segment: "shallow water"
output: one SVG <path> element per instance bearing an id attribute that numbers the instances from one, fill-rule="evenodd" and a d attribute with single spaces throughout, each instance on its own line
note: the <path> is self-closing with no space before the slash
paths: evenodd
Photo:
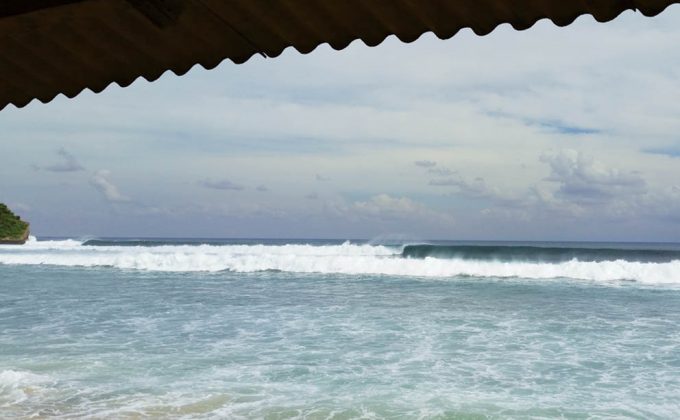
<path id="1" fill-rule="evenodd" d="M 304 418 L 347 418 L 608 417 L 675 418 L 680 415 L 680 290 L 673 286 L 626 281 L 598 281 L 560 278 L 551 279 L 276 272 L 178 272 L 0 263 L 0 417 L 80 417 L 136 418 L 145 417 Z"/>

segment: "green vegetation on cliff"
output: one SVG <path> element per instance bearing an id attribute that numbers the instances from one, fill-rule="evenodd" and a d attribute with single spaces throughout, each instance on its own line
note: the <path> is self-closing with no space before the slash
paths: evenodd
<path id="1" fill-rule="evenodd" d="M 0 203 L 0 241 L 4 240 L 7 241 L 23 241 L 27 238 L 29 224 L 21 220 L 19 216 L 14 214 L 5 204 Z"/>

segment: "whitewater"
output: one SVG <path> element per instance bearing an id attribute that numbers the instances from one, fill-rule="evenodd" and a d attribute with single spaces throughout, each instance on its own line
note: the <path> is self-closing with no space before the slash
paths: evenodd
<path id="1" fill-rule="evenodd" d="M 415 255 L 427 251 L 421 259 L 412 257 L 404 250 L 414 245 L 373 245 L 365 243 L 309 244 L 302 243 L 282 244 L 176 244 L 170 241 L 107 241 L 49 240 L 41 241 L 31 238 L 24 246 L 0 246 L 0 265 L 47 265 L 73 267 L 99 267 L 166 272 L 211 272 L 230 271 L 240 273 L 275 271 L 294 273 L 403 276 L 448 278 L 461 276 L 490 278 L 556 279 L 563 278 L 604 282 L 621 281 L 633 281 L 645 284 L 680 285 L 680 251 L 676 250 L 577 248 L 579 258 L 569 256 L 575 252 L 573 248 L 520 247 L 509 245 L 488 250 L 483 245 L 460 247 L 426 245 L 413 251 Z M 645 261 L 635 255 L 647 256 L 650 252 L 664 256 L 662 261 Z M 595 260 L 587 257 L 602 255 L 604 250 L 611 259 Z M 545 260 L 546 250 L 551 252 L 551 260 L 557 255 L 557 261 Z M 513 249 L 522 251 L 520 256 L 514 255 Z M 558 260 L 563 253 L 565 261 Z M 508 254 L 514 258 L 504 260 Z M 470 250 L 476 251 L 469 257 Z"/>
<path id="2" fill-rule="evenodd" d="M 87 239 L 32 238 L 23 246 L 0 246 L 0 418 L 128 419 L 151 418 L 190 419 L 371 419 L 544 418 L 680 418 L 680 246 L 676 244 L 427 242 L 383 243 L 339 240 Z"/>

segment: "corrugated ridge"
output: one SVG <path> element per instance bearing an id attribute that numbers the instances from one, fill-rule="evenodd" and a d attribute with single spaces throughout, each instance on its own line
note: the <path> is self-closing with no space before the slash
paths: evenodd
<path id="1" fill-rule="evenodd" d="M 305 55 L 325 43 L 339 51 L 358 38 L 368 46 L 379 45 L 388 35 L 394 35 L 404 42 L 412 42 L 429 31 L 443 39 L 450 38 L 463 28 L 469 28 L 479 35 L 486 35 L 502 24 L 508 23 L 518 30 L 528 29 L 542 19 L 548 19 L 558 26 L 567 26 L 581 15 L 590 14 L 599 22 L 610 21 L 626 10 L 638 10 L 646 16 L 655 16 L 679 0 L 514 0 L 447 1 L 443 0 L 354 0 L 334 1 L 280 0 L 181 0 L 181 11 L 175 20 L 162 26 L 124 0 L 89 0 L 0 19 L 0 110 L 10 103 L 22 108 L 35 98 L 46 104 L 59 94 L 74 97 L 87 88 L 98 94 L 112 83 L 127 87 L 139 77 L 152 82 L 168 71 L 181 76 L 197 64 L 207 69 L 213 68 L 227 58 L 239 65 L 257 53 L 274 58 L 291 46 Z"/>

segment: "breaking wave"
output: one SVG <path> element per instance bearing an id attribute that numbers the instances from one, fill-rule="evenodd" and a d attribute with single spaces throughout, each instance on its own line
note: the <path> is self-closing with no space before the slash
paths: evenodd
<path id="1" fill-rule="evenodd" d="M 428 245 L 387 246 L 349 243 L 320 245 L 316 244 L 194 244 L 142 243 L 128 243 L 123 246 L 114 242 L 96 243 L 72 240 L 56 241 L 37 241 L 33 238 L 22 246 L 0 246 L 0 264 L 13 265 L 47 265 L 77 267 L 110 267 L 122 269 L 175 272 L 210 272 L 229 271 L 246 273 L 264 271 L 361 275 L 379 275 L 433 277 L 470 277 L 543 279 L 566 278 L 596 281 L 628 280 L 651 284 L 680 284 L 680 257 L 676 251 L 654 251 L 574 248 L 434 246 Z"/>
<path id="2" fill-rule="evenodd" d="M 2 370 L 0 373 L 0 410 L 20 403 L 42 392 L 45 386 L 53 382 L 49 377 L 25 371 L 15 370 Z"/>
<path id="3" fill-rule="evenodd" d="M 648 249 L 589 247 L 566 247 L 490 245 L 440 245 L 420 244 L 418 245 L 405 245 L 402 252 L 402 257 L 413 258 L 424 258 L 428 257 L 443 258 L 475 259 L 505 261 L 563 262 L 574 260 L 586 262 L 593 262 L 623 260 L 634 262 L 669 262 L 680 259 L 680 250 L 668 249 Z"/>

